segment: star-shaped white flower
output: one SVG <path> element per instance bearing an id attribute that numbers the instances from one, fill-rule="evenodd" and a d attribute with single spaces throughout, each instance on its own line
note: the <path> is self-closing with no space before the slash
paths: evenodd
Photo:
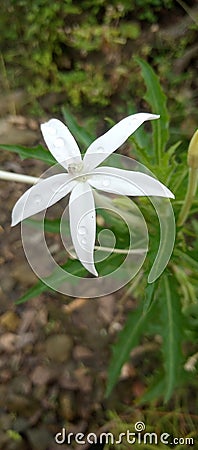
<path id="1" fill-rule="evenodd" d="M 52 119 L 40 126 L 45 141 L 51 153 L 67 172 L 60 173 L 40 181 L 23 194 L 14 206 L 12 214 L 12 226 L 27 218 L 48 208 L 71 192 L 69 203 L 70 229 L 74 248 L 78 258 L 86 269 L 94 275 L 98 276 L 94 263 L 94 250 L 96 230 L 96 218 L 94 196 L 94 188 L 110 193 L 132 196 L 156 196 L 174 198 L 170 190 L 154 178 L 144 173 L 120 169 L 106 166 L 98 167 L 103 161 L 127 140 L 130 135 L 136 131 L 139 126 L 148 120 L 158 119 L 160 116 L 147 113 L 138 113 L 124 118 L 103 135 L 95 140 L 88 148 L 83 159 L 78 146 L 74 138 L 67 127 L 60 120 Z"/>

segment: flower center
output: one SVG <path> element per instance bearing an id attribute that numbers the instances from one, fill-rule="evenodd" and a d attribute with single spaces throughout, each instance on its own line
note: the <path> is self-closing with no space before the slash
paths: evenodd
<path id="1" fill-rule="evenodd" d="M 83 162 L 79 162 L 81 163 L 72 163 L 68 165 L 68 173 L 73 174 L 71 175 L 76 175 L 80 174 L 80 173 L 82 170 L 83 166 Z"/>
<path id="2" fill-rule="evenodd" d="M 68 173 L 72 175 L 77 177 L 77 180 L 83 182 L 87 181 L 87 176 L 83 174 L 81 174 L 83 167 L 83 162 L 79 162 L 81 163 L 72 163 L 68 165 Z"/>

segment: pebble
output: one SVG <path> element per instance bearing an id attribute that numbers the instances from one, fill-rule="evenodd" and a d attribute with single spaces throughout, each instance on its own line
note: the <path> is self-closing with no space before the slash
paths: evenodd
<path id="1" fill-rule="evenodd" d="M 33 384 L 38 385 L 48 384 L 53 378 L 54 376 L 54 371 L 50 370 L 50 368 L 43 366 L 37 366 L 34 370 L 31 376 L 31 381 L 32 379 Z"/>
<path id="2" fill-rule="evenodd" d="M 72 345 L 72 340 L 69 336 L 62 334 L 56 334 L 58 335 L 53 335 L 47 338 L 46 343 L 46 351 L 47 355 L 51 360 L 62 363 L 67 361 L 69 358 L 71 353 Z"/>
<path id="3" fill-rule="evenodd" d="M 75 415 L 74 409 L 73 405 L 75 404 L 74 401 L 73 396 L 70 394 L 63 394 L 60 399 L 60 409 L 62 417 L 67 421 L 71 421 L 74 419 Z"/>
<path id="4" fill-rule="evenodd" d="M 93 352 L 88 348 L 80 345 L 76 345 L 74 348 L 73 355 L 74 359 L 79 360 L 86 361 L 91 359 L 92 357 L 93 359 Z"/>
<path id="5" fill-rule="evenodd" d="M 0 325 L 1 325 L 9 331 L 14 332 L 16 331 L 19 325 L 20 321 L 19 317 L 18 316 L 15 312 L 11 311 L 6 311 L 5 313 L 0 316 Z"/>
<path id="6" fill-rule="evenodd" d="M 11 353 L 15 351 L 18 341 L 18 336 L 15 334 L 10 332 L 6 332 L 8 333 L 4 333 L 1 337 L 0 335 L 0 350 L 7 351 L 5 352 Z"/>

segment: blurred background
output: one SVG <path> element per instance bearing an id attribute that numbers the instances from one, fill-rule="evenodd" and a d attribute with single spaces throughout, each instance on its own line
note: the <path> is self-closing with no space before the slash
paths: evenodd
<path id="1" fill-rule="evenodd" d="M 107 129 L 107 121 L 116 121 L 133 112 L 149 111 L 145 96 L 145 86 L 135 57 L 140 57 L 149 62 L 158 75 L 167 98 L 171 129 L 171 143 L 181 140 L 184 144 L 181 150 L 186 151 L 185 145 L 191 137 L 197 125 L 197 102 L 198 96 L 197 73 L 197 34 L 198 8 L 195 1 L 151 0 L 125 0 L 121 1 L 91 0 L 76 1 L 66 0 L 52 2 L 48 0 L 1 0 L 0 27 L 0 143 L 32 146 L 42 142 L 39 124 L 52 117 L 63 119 L 63 108 L 92 134 L 99 135 Z M 175 434 L 194 432 L 197 422 L 197 405 L 194 390 L 188 395 L 181 391 L 168 406 L 156 401 L 141 406 L 138 402 L 160 357 L 155 353 L 161 343 L 145 341 L 133 352 L 130 360 L 123 368 L 119 383 L 109 398 L 104 400 L 104 395 L 111 345 L 122 327 L 128 312 L 137 306 L 131 293 L 121 292 L 96 300 L 71 299 L 52 292 L 39 295 L 28 303 L 16 306 L 14 301 L 36 282 L 36 277 L 28 265 L 23 252 L 19 227 L 11 230 L 10 223 L 11 211 L 16 201 L 25 190 L 25 185 L 0 180 L 0 235 L 1 239 L 0 270 L 1 285 L 0 292 L 0 450 L 54 450 L 60 447 L 54 442 L 54 436 L 63 427 L 72 432 L 81 432 L 121 431 L 128 423 L 132 424 L 142 419 L 151 427 L 158 425 L 158 430 L 164 433 L 174 429 Z M 32 160 L 23 161 L 14 154 L 0 150 L 0 167 L 4 170 L 38 176 L 47 168 L 43 162 Z M 53 235 L 53 246 L 57 242 Z M 76 448 L 74 442 L 69 448 Z M 69 447 L 64 443 L 63 450 Z"/>

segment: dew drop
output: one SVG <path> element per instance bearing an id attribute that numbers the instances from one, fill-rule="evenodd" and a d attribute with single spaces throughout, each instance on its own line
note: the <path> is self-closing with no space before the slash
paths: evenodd
<path id="1" fill-rule="evenodd" d="M 80 226 L 78 230 L 79 234 L 81 235 L 85 235 L 87 232 L 87 228 L 84 226 Z"/>
<path id="2" fill-rule="evenodd" d="M 104 187 L 108 187 L 110 184 L 110 179 L 106 178 L 105 178 L 102 183 Z"/>
<path id="3" fill-rule="evenodd" d="M 81 244 L 86 245 L 87 244 L 87 240 L 88 239 L 84 238 L 81 240 Z"/>
<path id="4" fill-rule="evenodd" d="M 105 152 L 105 148 L 103 146 L 99 146 L 97 149 L 98 152 L 100 153 L 104 153 Z"/>
<path id="5" fill-rule="evenodd" d="M 36 195 L 34 198 L 34 202 L 36 205 L 40 205 L 42 199 L 41 198 L 39 195 Z"/>
<path id="6" fill-rule="evenodd" d="M 58 138 L 55 140 L 55 144 L 54 142 L 55 147 L 60 148 L 64 147 L 65 142 L 63 138 Z"/>

